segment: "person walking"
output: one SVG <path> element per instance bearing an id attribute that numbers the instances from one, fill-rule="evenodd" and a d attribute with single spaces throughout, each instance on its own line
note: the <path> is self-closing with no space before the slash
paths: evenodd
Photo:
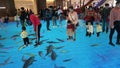
<path id="1" fill-rule="evenodd" d="M 110 15 L 110 29 L 109 40 L 109 44 L 113 46 L 115 46 L 115 45 L 112 41 L 113 35 L 116 29 L 117 35 L 116 45 L 117 44 L 119 44 L 120 46 L 120 2 L 118 2 L 120 1 L 116 2 L 116 6 L 111 10 Z"/>

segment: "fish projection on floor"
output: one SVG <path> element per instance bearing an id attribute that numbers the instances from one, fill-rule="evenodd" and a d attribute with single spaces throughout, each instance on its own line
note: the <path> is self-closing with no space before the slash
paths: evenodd
<path id="1" fill-rule="evenodd" d="M 27 68 L 31 65 L 32 65 L 34 61 L 37 61 L 33 59 L 35 59 L 35 56 L 32 56 L 30 57 L 26 60 L 25 58 L 24 60 L 22 56 L 22 59 L 24 62 L 23 68 Z"/>
<path id="2" fill-rule="evenodd" d="M 57 56 L 55 52 L 55 51 L 52 50 L 51 57 L 52 60 L 55 61 Z"/>
<path id="3" fill-rule="evenodd" d="M 68 62 L 72 60 L 73 59 L 67 59 L 63 60 L 63 62 Z"/>
<path id="4" fill-rule="evenodd" d="M 0 66 L 2 66 L 13 63 L 14 62 L 10 62 L 11 57 L 9 57 L 2 63 L 0 63 Z"/>
<path id="5" fill-rule="evenodd" d="M 45 56 L 46 56 L 51 53 L 52 53 L 52 51 L 54 47 L 51 45 L 50 44 L 47 48 Z"/>
<path id="6" fill-rule="evenodd" d="M 6 40 L 8 38 L 0 38 L 0 40 Z"/>
<path id="7" fill-rule="evenodd" d="M 92 44 L 91 47 L 100 46 L 100 44 Z"/>
<path id="8" fill-rule="evenodd" d="M 64 40 L 57 38 L 56 39 L 60 42 L 66 42 Z"/>
<path id="9" fill-rule="evenodd" d="M 46 43 L 53 44 L 59 43 L 61 42 L 49 41 Z"/>

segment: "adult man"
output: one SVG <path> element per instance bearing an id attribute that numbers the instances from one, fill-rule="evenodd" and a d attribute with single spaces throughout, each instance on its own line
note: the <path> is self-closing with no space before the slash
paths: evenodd
<path id="1" fill-rule="evenodd" d="M 25 24 L 25 20 L 27 15 L 25 10 L 24 7 L 21 7 L 21 9 L 20 18 L 22 27 L 25 27 L 24 22 Z"/>
<path id="2" fill-rule="evenodd" d="M 106 32 L 107 34 L 108 32 L 108 26 L 109 28 L 108 17 L 110 13 L 111 9 L 112 8 L 110 8 L 108 3 L 106 3 L 104 9 L 103 7 L 102 14 L 103 24 L 103 28 L 102 28 L 104 33 L 105 30 Z"/>
<path id="3" fill-rule="evenodd" d="M 112 42 L 112 38 L 115 31 L 116 29 L 117 33 L 117 39 L 116 44 L 120 44 L 120 3 L 119 0 L 116 4 L 116 6 L 111 10 L 110 15 L 110 30 L 111 28 L 109 38 L 109 43 L 110 45 L 115 46 Z"/>

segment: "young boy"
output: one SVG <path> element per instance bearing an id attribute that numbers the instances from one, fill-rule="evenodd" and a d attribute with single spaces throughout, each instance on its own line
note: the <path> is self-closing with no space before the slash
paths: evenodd
<path id="1" fill-rule="evenodd" d="M 86 25 L 86 36 L 87 36 L 91 37 L 91 33 L 92 35 L 94 30 L 93 27 L 93 26 L 90 21 L 89 23 L 88 21 L 88 25 Z"/>
<path id="2" fill-rule="evenodd" d="M 96 27 L 97 37 L 99 37 L 99 36 L 102 31 L 102 26 L 98 23 L 96 23 Z"/>
<path id="3" fill-rule="evenodd" d="M 22 31 L 21 35 L 22 39 L 23 37 L 24 47 L 28 46 L 29 43 L 28 34 L 26 31 L 26 28 L 24 27 L 22 27 Z"/>
<path id="4" fill-rule="evenodd" d="M 68 37 L 67 40 L 73 39 L 74 31 L 74 24 L 72 24 L 72 22 L 68 20 L 67 25 L 67 33 Z"/>

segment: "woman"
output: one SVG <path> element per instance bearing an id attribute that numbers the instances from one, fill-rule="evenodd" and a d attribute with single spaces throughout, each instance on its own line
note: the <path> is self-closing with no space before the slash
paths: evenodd
<path id="1" fill-rule="evenodd" d="M 40 35 L 41 23 L 38 17 L 34 14 L 33 13 L 30 9 L 29 14 L 30 12 L 30 20 L 32 23 L 34 28 L 34 32 L 35 30 L 37 40 L 36 41 L 36 45 L 37 45 L 41 44 L 39 43 L 40 39 Z"/>
<path id="2" fill-rule="evenodd" d="M 77 40 L 76 39 L 76 33 L 75 29 L 77 24 L 78 24 L 78 18 L 77 11 L 76 13 L 73 9 L 73 6 L 70 6 L 69 9 L 68 17 L 69 21 L 71 21 L 74 26 L 74 37 L 73 41 Z"/>

